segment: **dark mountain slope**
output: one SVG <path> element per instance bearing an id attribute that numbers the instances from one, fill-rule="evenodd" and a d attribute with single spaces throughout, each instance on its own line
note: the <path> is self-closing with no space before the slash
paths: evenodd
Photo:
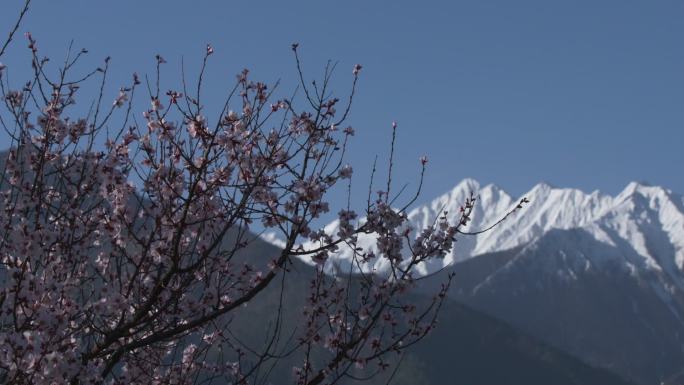
<path id="1" fill-rule="evenodd" d="M 667 302 L 658 288 L 661 282 L 669 282 L 667 275 L 658 272 L 637 269 L 631 270 L 609 258 L 616 250 L 601 244 L 580 230 L 552 230 L 530 247 L 478 256 L 449 268 L 455 275 L 452 294 L 457 300 L 509 323 L 517 328 L 590 364 L 608 369 L 642 384 L 657 385 L 671 377 L 684 367 L 684 323 L 681 318 L 683 297 L 674 284 Z"/>
<path id="2" fill-rule="evenodd" d="M 453 384 L 480 385 L 626 385 L 630 383 L 607 371 L 590 367 L 569 355 L 546 345 L 497 319 L 454 301 L 447 301 L 443 308 L 437 329 L 423 341 L 408 350 L 391 382 L 397 385 L 448 385 Z M 264 331 L 272 324 L 279 301 L 278 287 L 273 287 L 249 304 L 231 326 L 231 332 L 240 336 L 253 346 L 263 345 Z M 294 329 L 307 289 L 307 278 L 311 273 L 311 268 L 303 263 L 294 263 L 290 277 L 285 284 L 284 302 L 287 306 L 283 313 L 285 331 Z M 299 363 L 296 354 L 275 365 L 269 379 L 273 384 L 287 383 L 284 379 L 290 379 L 291 366 Z M 278 251 L 256 241 L 253 247 L 261 247 L 260 252 L 251 255 L 263 260 L 267 260 L 266 254 Z M 369 381 L 373 384 L 385 384 L 392 373 L 385 373 Z M 417 295 L 415 301 L 425 301 L 429 298 Z"/>
<path id="3" fill-rule="evenodd" d="M 420 368 L 428 380 L 427 384 L 499 385 L 533 385 L 628 384 L 628 382 L 607 371 L 590 367 L 573 357 L 556 349 L 547 346 L 492 317 L 485 315 L 466 306 L 451 302 L 443 310 L 438 327 L 428 339 L 414 348 L 409 354 L 422 363 Z M 396 384 L 410 384 L 400 379 L 405 370 L 400 370 Z"/>

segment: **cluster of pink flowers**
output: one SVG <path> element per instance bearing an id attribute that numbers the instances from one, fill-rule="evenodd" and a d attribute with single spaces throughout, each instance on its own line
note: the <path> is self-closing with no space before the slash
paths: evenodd
<path id="1" fill-rule="evenodd" d="M 391 207 L 387 191 L 367 208 L 363 222 L 349 207 L 338 212 L 339 228 L 334 234 L 312 228 L 315 219 L 331 210 L 325 195 L 340 181 L 352 178 L 352 167 L 342 162 L 347 140 L 354 128 L 338 129 L 348 114 L 337 114 L 338 98 L 328 98 L 328 89 L 310 93 L 299 69 L 306 96 L 302 111 L 294 100 L 271 101 L 267 85 L 251 81 L 247 69 L 238 75 L 235 91 L 212 120 L 200 103 L 201 83 L 195 96 L 172 90 L 160 95 L 160 84 L 152 89 L 141 125 L 130 115 L 137 113 L 134 96 L 140 83 L 137 76 L 107 104 L 101 94 L 91 114 L 83 118 L 67 117 L 81 84 L 37 77 L 23 91 L 6 91 L 3 122 L 14 121 L 17 128 L 0 175 L 0 377 L 12 383 L 50 384 L 55 383 L 164 383 L 183 384 L 211 374 L 236 383 L 248 383 L 253 372 L 272 352 L 245 351 L 226 330 L 235 314 L 286 275 L 297 256 L 309 257 L 316 262 L 297 342 L 304 353 L 303 365 L 293 371 L 296 383 L 317 384 L 341 374 L 347 362 L 362 368 L 376 361 L 381 368 L 388 364 L 384 357 L 422 338 L 434 326 L 436 305 L 431 304 L 421 313 L 403 295 L 413 286 L 412 270 L 419 262 L 444 255 L 451 247 L 459 227 L 467 222 L 469 206 L 461 223 L 452 226 L 444 219 L 426 230 L 407 248 L 404 210 Z M 356 248 L 358 259 L 384 258 L 394 267 L 392 276 L 365 276 L 348 279 L 331 273 L 326 263 L 342 242 Z M 258 225 L 280 232 L 286 246 L 266 264 L 241 256 L 253 241 Z M 375 234 L 378 239 L 372 250 L 356 247 L 358 234 Z M 35 67 L 42 72 L 48 61 L 38 60 L 36 40 L 28 36 Z M 108 59 L 103 67 L 82 78 L 107 75 Z M 46 101 L 43 107 L 32 110 L 26 99 Z M 208 44 L 203 64 L 215 50 Z M 353 67 L 354 88 L 361 66 Z M 305 242 L 314 242 L 320 246 L 306 250 Z M 64 70 L 73 69 L 79 54 Z M 158 68 L 167 61 L 157 55 Z M 226 361 L 206 360 L 226 355 Z"/>

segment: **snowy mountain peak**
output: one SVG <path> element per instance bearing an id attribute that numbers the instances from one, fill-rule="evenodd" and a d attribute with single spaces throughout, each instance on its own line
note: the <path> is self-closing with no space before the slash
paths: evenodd
<path id="1" fill-rule="evenodd" d="M 421 267 L 423 273 L 428 274 L 451 264 L 485 254 L 534 245 L 539 240 L 554 230 L 576 230 L 586 234 L 600 244 L 613 249 L 607 256 L 604 247 L 594 253 L 596 258 L 620 259 L 619 263 L 664 272 L 678 281 L 684 289 L 684 278 L 680 278 L 684 265 L 684 197 L 662 187 L 632 182 L 616 197 L 596 191 L 586 193 L 578 189 L 553 187 L 547 183 L 540 183 L 524 194 L 531 202 L 492 230 L 476 236 L 460 236 L 452 252 L 443 259 L 437 260 Z M 453 224 L 458 220 L 461 207 L 472 192 L 477 198 L 471 221 L 465 231 L 476 231 L 487 227 L 496 222 L 517 205 L 520 198 L 514 198 L 502 189 L 492 184 L 483 186 L 474 179 L 465 179 L 448 192 L 423 205 L 416 207 L 408 213 L 408 226 L 414 229 L 413 234 L 430 225 L 446 212 L 447 217 Z M 342 247 L 333 259 L 339 267 L 352 266 L 352 250 Z M 359 247 L 372 248 L 374 241 L 372 236 L 363 234 L 359 238 Z M 386 266 L 380 258 L 364 266 L 368 270 L 383 270 Z M 326 233 L 335 234 L 338 224 L 335 220 L 326 227 Z M 553 237 L 571 236 L 566 231 L 554 232 Z M 562 243 L 564 248 L 574 244 L 569 240 Z M 553 243 L 548 240 L 543 243 L 544 248 Z M 580 254 L 593 254 L 581 249 Z"/>
<path id="2" fill-rule="evenodd" d="M 477 191 L 480 187 L 480 183 L 476 180 L 472 178 L 466 178 L 461 181 L 461 182 L 457 184 L 453 190 L 454 191 L 460 190 L 468 192 L 468 193 L 472 191 L 473 192 Z"/>
<path id="3" fill-rule="evenodd" d="M 645 196 L 650 196 L 656 194 L 663 193 L 667 193 L 669 191 L 659 186 L 653 186 L 647 183 L 643 182 L 639 182 L 633 181 L 628 184 L 617 196 L 616 199 L 625 199 L 633 195 L 638 194 Z"/>
<path id="4" fill-rule="evenodd" d="M 615 197 L 595 191 L 588 193 L 572 188 L 556 188 L 547 183 L 539 183 L 524 195 L 531 201 L 528 205 L 491 231 L 472 237 L 460 237 L 452 253 L 444 259 L 425 267 L 425 274 L 450 264 L 483 254 L 511 249 L 528 245 L 553 230 L 581 229 L 597 240 L 613 247 L 621 247 L 619 254 L 650 261 L 641 265 L 658 266 L 664 270 L 680 269 L 684 263 L 684 201 L 681 197 L 662 187 L 633 182 Z M 408 215 L 411 228 L 419 229 L 434 223 L 435 219 L 446 212 L 449 219 L 456 221 L 462 204 L 472 191 L 478 199 L 467 231 L 475 231 L 486 227 L 500 219 L 518 203 L 518 198 L 514 199 L 502 189 L 492 184 L 483 186 L 474 179 L 464 179 L 450 191 L 425 204 L 410 211 Z M 341 249 L 339 260 L 351 259 L 351 254 Z M 369 247 L 372 243 L 372 239 L 367 237 L 359 241 Z M 655 244 L 667 244 L 656 248 Z M 376 269 L 382 266 L 372 265 Z"/>
<path id="5" fill-rule="evenodd" d="M 553 189 L 556 188 L 550 184 L 546 182 L 542 181 L 534 186 L 530 191 L 530 192 L 541 193 L 547 193 Z"/>

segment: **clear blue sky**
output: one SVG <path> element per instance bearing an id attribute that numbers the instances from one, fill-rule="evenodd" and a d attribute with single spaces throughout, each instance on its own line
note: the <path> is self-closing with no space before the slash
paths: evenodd
<path id="1" fill-rule="evenodd" d="M 180 57 L 184 55 L 189 68 L 196 68 L 207 41 L 215 47 L 209 78 L 208 96 L 219 98 L 243 66 L 251 69 L 256 79 L 270 81 L 283 80 L 282 92 L 291 92 L 295 73 L 289 44 L 299 41 L 307 75 L 319 75 L 327 59 L 340 61 L 335 90 L 345 96 L 355 62 L 364 66 L 351 121 L 358 131 L 349 157 L 356 170 L 354 192 L 363 196 L 373 155 L 386 156 L 392 119 L 399 123 L 397 173 L 395 180 L 416 184 L 420 155 L 427 154 L 430 160 L 423 199 L 430 199 L 467 177 L 498 184 L 516 196 L 540 181 L 592 191 L 618 192 L 631 180 L 648 181 L 684 193 L 684 1 L 659 1 L 522 1 L 216 1 L 122 0 L 116 1 L 36 0 L 21 32 L 32 31 L 42 51 L 59 58 L 72 38 L 77 48 L 89 47 L 93 64 L 107 55 L 112 55 L 112 91 L 129 79 L 131 72 L 151 73 L 155 52 L 167 58 L 166 79 L 178 78 Z M 12 50 L 6 59 L 14 79 L 21 79 L 21 65 L 28 60 L 22 35 L 19 50 Z M 4 0 L 0 14 L 0 28 L 3 35 L 22 1 Z"/>

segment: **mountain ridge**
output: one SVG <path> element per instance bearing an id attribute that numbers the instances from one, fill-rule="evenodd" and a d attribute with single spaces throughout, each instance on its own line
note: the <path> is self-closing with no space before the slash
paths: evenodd
<path id="1" fill-rule="evenodd" d="M 684 197 L 664 187 L 631 182 L 617 195 L 609 195 L 596 190 L 589 193 L 577 189 L 553 187 L 547 183 L 538 183 L 524 195 L 530 203 L 490 231 L 476 236 L 458 236 L 453 251 L 441 259 L 434 259 L 420 266 L 418 272 L 423 275 L 456 273 L 450 294 L 457 301 L 504 321 L 548 344 L 580 358 L 591 365 L 611 370 L 640 384 L 657 385 L 681 372 L 684 367 Z M 482 186 L 474 179 L 465 179 L 448 192 L 407 212 L 407 225 L 414 235 L 444 214 L 453 223 L 458 220 L 461 206 L 472 192 L 478 198 L 466 231 L 477 231 L 495 223 L 520 202 L 493 183 Z M 353 267 L 351 250 L 343 248 L 326 262 L 345 269 Z M 360 268 L 382 274 L 387 264 L 379 257 Z M 374 249 L 374 237 L 362 233 L 357 244 L 366 249 Z M 337 223 L 332 221 L 325 230 L 335 235 Z M 424 289 L 433 290 L 427 280 L 423 280 Z"/>
<path id="2" fill-rule="evenodd" d="M 621 192 L 613 196 L 594 190 L 590 194 L 574 188 L 557 188 L 543 182 L 536 185 L 522 196 L 531 200 L 526 206 L 491 231 L 473 237 L 459 236 L 453 250 L 440 260 L 434 260 L 418 268 L 422 274 L 429 274 L 453 264 L 479 255 L 511 249 L 531 243 L 553 229 L 584 228 L 600 242 L 626 249 L 625 253 L 633 256 L 628 263 L 636 263 L 639 267 L 666 270 L 684 289 L 684 280 L 677 276 L 684 266 L 684 197 L 660 186 L 653 186 L 631 181 Z M 439 217 L 445 213 L 452 223 L 457 221 L 461 206 L 472 192 L 478 198 L 468 227 L 469 231 L 482 229 L 499 220 L 519 202 L 495 184 L 480 185 L 476 180 L 467 178 L 456 185 L 453 189 L 422 205 L 415 207 L 407 213 L 408 223 L 414 234 L 433 223 Z M 332 259 L 337 263 L 349 267 L 357 265 L 350 263 L 354 252 L 351 248 L 342 247 Z M 363 266 L 370 271 L 381 272 L 388 267 L 380 257 Z M 361 247 L 373 249 L 374 238 L 370 235 L 360 234 L 358 243 Z M 336 220 L 324 227 L 329 234 L 336 234 L 338 224 Z M 280 243 L 271 235 L 265 235 L 264 239 L 275 244 Z M 663 250 L 663 243 L 669 244 L 672 248 Z M 655 241 L 658 236 L 667 238 Z"/>

